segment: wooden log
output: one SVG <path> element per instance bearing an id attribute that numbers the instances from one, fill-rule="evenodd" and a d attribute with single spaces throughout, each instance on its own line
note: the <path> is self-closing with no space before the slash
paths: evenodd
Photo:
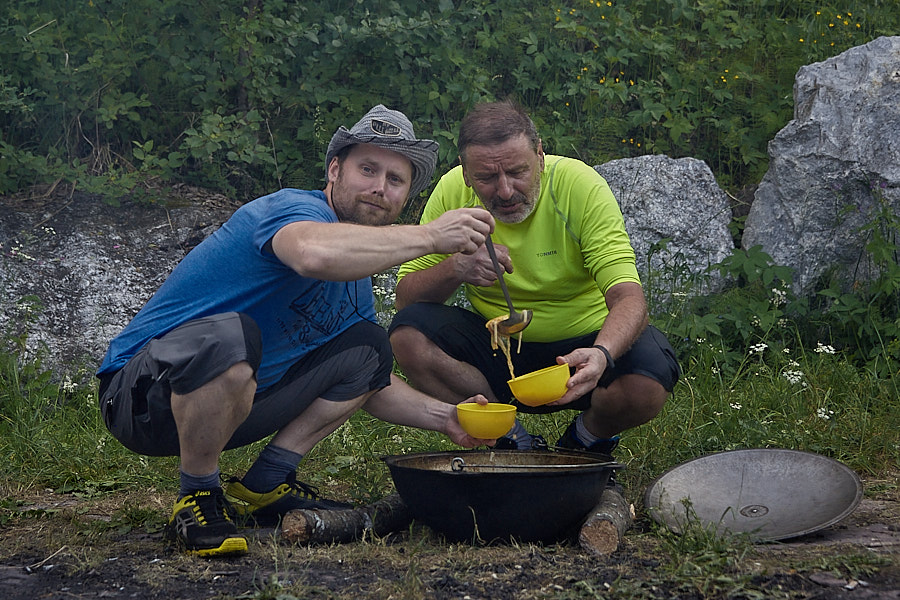
<path id="1" fill-rule="evenodd" d="M 632 523 L 634 518 L 633 509 L 620 491 L 612 488 L 606 488 L 603 493 L 600 501 L 589 514 L 584 521 L 578 534 L 578 542 L 581 548 L 597 556 L 607 556 L 616 551 L 625 533 Z"/>
<path id="2" fill-rule="evenodd" d="M 282 537 L 288 541 L 299 543 L 344 543 L 359 539 L 369 532 L 381 536 L 401 530 L 409 526 L 412 520 L 411 514 L 399 495 L 392 494 L 372 504 L 357 508 L 336 510 L 304 509 L 290 511 L 282 518 L 281 531 Z"/>

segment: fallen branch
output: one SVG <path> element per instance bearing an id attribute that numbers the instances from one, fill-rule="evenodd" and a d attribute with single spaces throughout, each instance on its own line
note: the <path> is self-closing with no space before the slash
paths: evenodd
<path id="1" fill-rule="evenodd" d="M 615 552 L 627 529 L 631 526 L 633 519 L 633 508 L 628 503 L 622 493 L 612 488 L 606 488 L 603 493 L 600 501 L 589 514 L 583 523 L 578 535 L 578 542 L 581 548 L 599 556 L 607 556 Z"/>
<path id="2" fill-rule="evenodd" d="M 284 539 L 298 543 L 343 543 L 359 539 L 369 531 L 379 536 L 399 531 L 409 526 L 413 518 L 399 495 L 392 494 L 372 504 L 358 508 L 334 510 L 313 510 L 301 509 L 288 512 L 282 520 L 281 532 Z"/>

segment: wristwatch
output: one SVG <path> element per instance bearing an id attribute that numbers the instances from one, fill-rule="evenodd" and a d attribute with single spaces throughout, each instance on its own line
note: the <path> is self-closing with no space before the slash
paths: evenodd
<path id="1" fill-rule="evenodd" d="M 607 348 L 602 345 L 593 345 L 592 347 L 600 350 L 604 354 L 606 361 L 606 366 L 604 371 L 602 375 L 606 374 L 607 371 L 614 369 L 615 363 L 610 353 Z"/>

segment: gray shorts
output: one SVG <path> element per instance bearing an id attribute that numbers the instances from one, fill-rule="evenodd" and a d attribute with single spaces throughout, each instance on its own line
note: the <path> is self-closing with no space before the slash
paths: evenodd
<path id="1" fill-rule="evenodd" d="M 99 399 L 101 414 L 108 429 L 123 445 L 137 453 L 152 456 L 176 456 L 180 454 L 177 429 L 171 410 L 171 393 L 186 394 L 204 385 L 238 362 L 245 361 L 257 372 L 261 361 L 262 347 L 259 329 L 248 315 L 231 312 L 193 320 L 148 343 L 118 371 L 101 375 Z M 250 414 L 227 443 L 226 449 L 243 446 L 271 435 L 295 419 L 317 398 L 339 401 L 350 400 L 370 391 L 388 387 L 393 364 L 392 355 L 386 332 L 377 325 L 365 321 L 355 324 L 327 343 L 299 359 L 279 382 L 256 394 Z"/>

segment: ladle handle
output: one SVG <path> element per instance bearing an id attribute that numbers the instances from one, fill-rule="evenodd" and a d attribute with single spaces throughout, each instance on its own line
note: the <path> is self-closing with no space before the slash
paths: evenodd
<path id="1" fill-rule="evenodd" d="M 500 265 L 496 255 L 490 234 L 485 238 L 485 244 L 489 255 L 493 263 L 494 268 L 497 274 L 500 285 L 509 309 L 509 316 L 512 317 L 515 313 L 509 292 L 505 283 L 503 276 L 504 271 Z"/>

